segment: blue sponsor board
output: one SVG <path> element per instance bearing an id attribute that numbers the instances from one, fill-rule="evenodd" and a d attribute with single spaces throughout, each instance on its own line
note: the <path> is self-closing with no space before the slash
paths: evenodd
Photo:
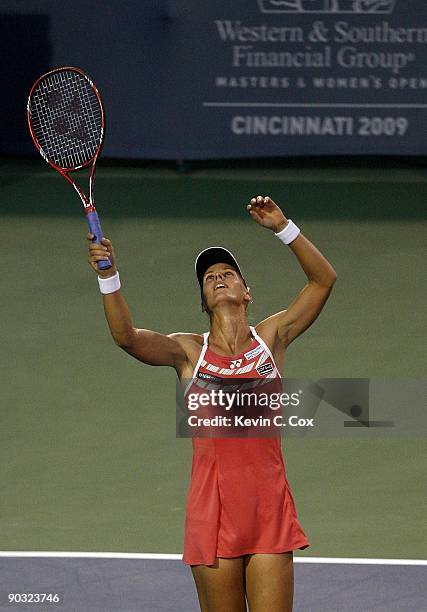
<path id="1" fill-rule="evenodd" d="M 21 3 L 3 1 L 5 14 L 18 13 L 21 20 L 3 20 L 8 38 L 8 54 L 15 60 L 3 63 L 4 83 L 14 74 L 28 74 L 25 92 L 30 88 L 31 67 L 43 48 L 49 56 L 45 67 L 75 64 L 86 70 L 98 85 L 104 98 L 108 122 L 104 155 L 126 158 L 193 159 L 295 155 L 385 154 L 396 155 L 423 155 L 427 153 L 427 2 L 423 0 L 186 0 L 151 0 L 112 5 L 106 10 L 98 10 L 101 4 L 94 0 L 77 0 L 71 5 L 62 1 L 43 3 L 44 31 L 40 35 L 40 2 L 31 0 Z M 17 93 L 7 107 L 9 120 L 2 135 L 2 152 L 31 151 L 23 118 L 25 103 L 24 90 L 20 108 Z M 31 76 L 34 81 L 41 69 L 38 61 Z M 21 28 L 15 37 L 11 31 L 19 22 Z M 22 54 L 23 31 L 27 52 Z"/>
<path id="2" fill-rule="evenodd" d="M 246 13 L 236 17 L 237 2 L 230 8 L 216 11 L 220 16 L 214 20 L 218 52 L 205 77 L 205 98 L 203 105 L 207 127 L 214 121 L 214 128 L 206 133 L 216 142 L 221 139 L 225 146 L 216 146 L 217 155 L 237 154 L 246 155 L 364 154 L 424 154 L 427 148 L 423 140 L 427 125 L 427 5 L 421 2 L 400 0 L 256 0 L 249 11 L 250 3 L 246 3 Z"/>

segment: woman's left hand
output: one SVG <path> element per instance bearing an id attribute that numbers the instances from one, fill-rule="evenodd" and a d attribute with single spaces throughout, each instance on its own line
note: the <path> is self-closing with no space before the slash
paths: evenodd
<path id="1" fill-rule="evenodd" d="M 286 225 L 288 221 L 279 207 L 269 196 L 258 196 L 251 199 L 250 204 L 248 204 L 247 209 L 254 220 L 262 226 L 272 230 L 276 233 L 280 232 Z"/>

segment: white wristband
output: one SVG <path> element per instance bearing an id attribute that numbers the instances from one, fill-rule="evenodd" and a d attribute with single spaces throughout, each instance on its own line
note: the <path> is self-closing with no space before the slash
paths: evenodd
<path id="1" fill-rule="evenodd" d="M 109 294 L 119 290 L 121 286 L 119 274 L 117 271 L 115 275 L 107 278 L 103 278 L 98 275 L 98 280 L 100 292 L 103 294 Z"/>
<path id="2" fill-rule="evenodd" d="M 300 233 L 300 229 L 295 225 L 291 219 L 288 219 L 288 222 L 284 229 L 279 232 L 275 234 L 283 243 L 287 245 L 297 238 Z"/>

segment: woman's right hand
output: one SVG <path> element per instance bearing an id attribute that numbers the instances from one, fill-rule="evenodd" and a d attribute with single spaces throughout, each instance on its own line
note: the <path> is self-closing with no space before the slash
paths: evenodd
<path id="1" fill-rule="evenodd" d="M 100 244 L 92 242 L 94 235 L 88 232 L 87 239 L 89 242 L 89 249 L 88 262 L 93 269 L 100 277 L 105 278 L 113 276 L 117 271 L 115 263 L 115 258 L 114 249 L 110 240 L 104 237 L 102 239 Z M 109 259 L 112 265 L 109 269 L 103 270 L 98 270 L 97 261 Z"/>

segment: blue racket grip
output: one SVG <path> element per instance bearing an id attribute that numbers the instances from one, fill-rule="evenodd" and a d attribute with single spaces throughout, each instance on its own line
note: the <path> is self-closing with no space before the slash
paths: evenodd
<path id="1" fill-rule="evenodd" d="M 98 244 L 101 244 L 101 240 L 103 236 L 99 219 L 98 215 L 96 211 L 93 211 L 86 214 L 87 221 L 90 231 L 94 236 L 92 241 Z M 97 266 L 99 270 L 104 270 L 109 269 L 112 265 L 109 259 L 105 260 L 101 260 L 97 262 Z"/>

